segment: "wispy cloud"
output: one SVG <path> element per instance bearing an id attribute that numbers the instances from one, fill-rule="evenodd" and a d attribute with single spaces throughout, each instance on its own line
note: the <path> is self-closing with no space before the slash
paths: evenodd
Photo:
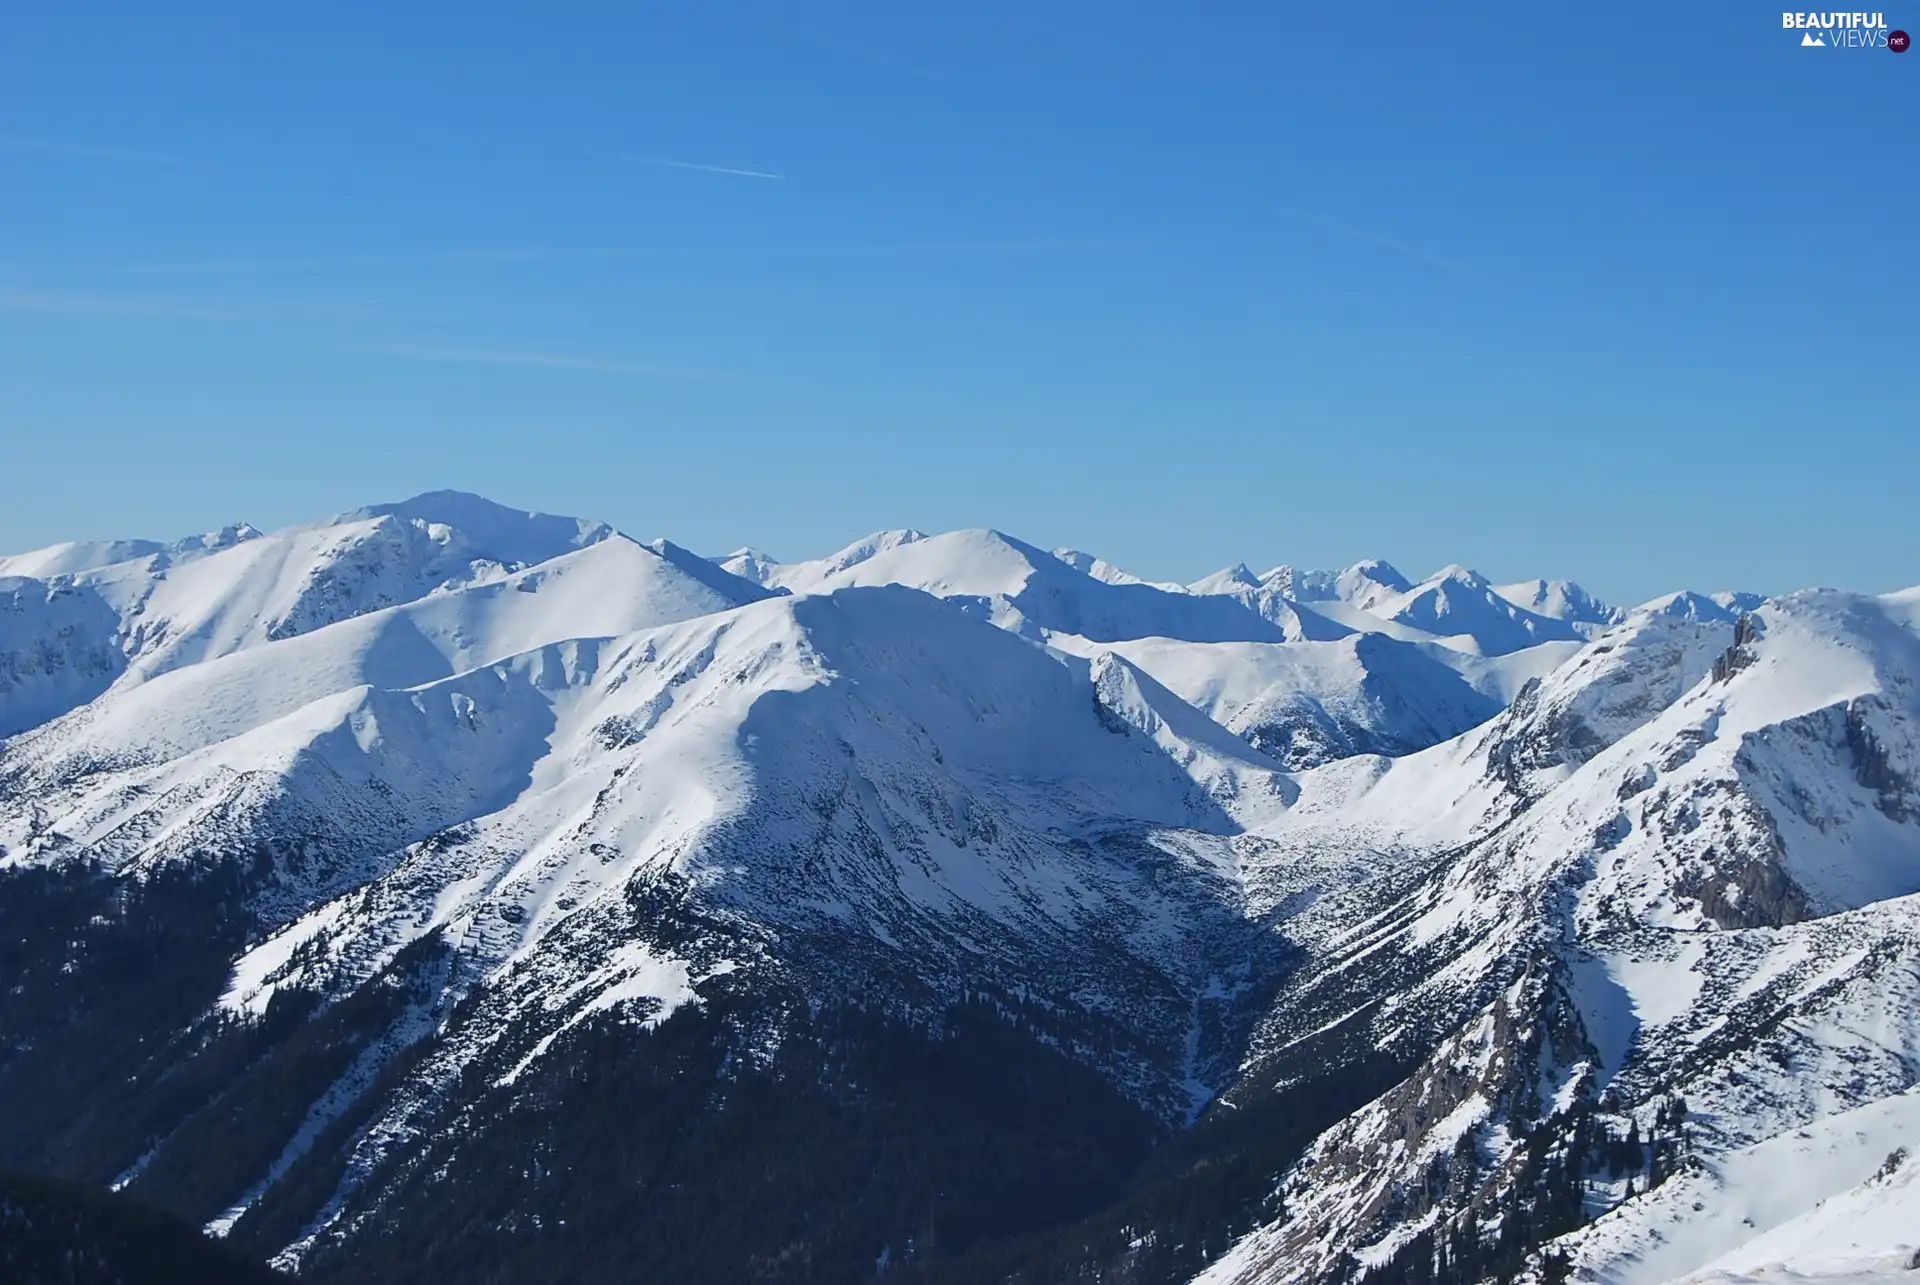
<path id="1" fill-rule="evenodd" d="M 175 155 L 154 151 L 65 140 L 0 135 L 0 152 L 19 154 L 42 155 L 154 164 L 172 164 L 181 159 Z"/>
<path id="2" fill-rule="evenodd" d="M 1459 262 L 1412 245 L 1390 236 L 1355 227 L 1340 228 L 1348 235 L 1366 242 L 1433 265 L 1455 274 L 1466 274 L 1468 270 Z"/>
<path id="3" fill-rule="evenodd" d="M 1471 275 L 1470 269 L 1459 262 L 1386 234 L 1381 233 L 1321 214 L 1289 208 L 1282 212 L 1289 217 L 1301 222 L 1382 248 L 1429 264 L 1458 275 Z"/>
<path id="4" fill-rule="evenodd" d="M 416 268 L 658 260 L 783 261 L 918 255 L 967 255 L 1069 253 L 1148 250 L 1162 246 L 1165 242 L 1125 238 L 1012 238 L 996 239 L 745 246 L 610 246 L 474 248 L 416 252 L 187 260 L 79 265 L 91 270 L 155 276 L 234 275 L 337 270 L 357 268 Z"/>
<path id="5" fill-rule="evenodd" d="M 92 294 L 0 287 L 0 313 L 50 314 L 80 318 L 115 318 L 257 325 L 287 324 L 295 334 L 307 323 L 349 320 L 395 323 L 404 321 L 387 311 L 305 304 L 297 301 L 264 302 L 243 308 L 178 297 Z M 605 355 L 531 346 L 442 345 L 401 342 L 337 343 L 339 349 L 408 361 L 489 367 L 538 368 L 633 377 L 692 380 L 725 380 L 731 375 Z"/>
<path id="6" fill-rule="evenodd" d="M 276 257 L 197 259 L 89 265 L 132 274 L 173 275 L 207 275 L 337 270 L 341 269 L 509 264 L 574 259 L 628 258 L 649 252 L 637 249 L 612 247 L 550 248 L 545 246 L 433 250 L 397 253 L 295 255 Z"/>
<path id="7" fill-rule="evenodd" d="M 233 321 L 242 319 L 243 314 L 230 309 L 193 300 L 160 297 L 110 296 L 0 289 L 0 311 L 25 312 L 82 316 L 117 316 L 209 321 Z"/>
<path id="8" fill-rule="evenodd" d="M 595 355 L 535 349 L 435 346 L 402 343 L 352 344 L 350 350 L 404 360 L 492 367 L 527 367 L 658 378 L 699 379 L 713 378 L 711 374 L 687 369 Z"/>
<path id="9" fill-rule="evenodd" d="M 782 181 L 787 177 L 776 173 L 660 158 L 632 157 L 634 163 L 652 166 L 763 180 Z"/>

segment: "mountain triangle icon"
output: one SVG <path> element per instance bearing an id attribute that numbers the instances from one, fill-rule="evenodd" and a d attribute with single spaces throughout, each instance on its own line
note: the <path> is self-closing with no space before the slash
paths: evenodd
<path id="1" fill-rule="evenodd" d="M 1807 32 L 1803 36 L 1801 43 L 1801 47 L 1824 47 L 1825 43 L 1823 38 L 1811 32 Z"/>

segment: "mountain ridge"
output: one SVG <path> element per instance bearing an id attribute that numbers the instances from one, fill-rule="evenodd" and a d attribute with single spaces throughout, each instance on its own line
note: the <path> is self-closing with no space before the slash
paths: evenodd
<path id="1" fill-rule="evenodd" d="M 557 1270 L 556 1212 L 674 1279 L 1128 1279 L 1211 1282 L 1541 1279 L 1563 1266 L 1607 1285 L 1655 1285 L 1644 1249 L 1680 1200 L 1748 1201 L 1751 1150 L 1840 1118 L 1897 1121 L 1920 1058 L 1910 979 L 1920 974 L 1919 594 L 1671 595 L 1620 611 L 1559 580 L 1499 586 L 1460 566 L 1415 583 L 1379 561 L 1332 573 L 1236 568 L 1186 586 L 1148 583 L 1094 557 L 987 531 L 877 533 L 813 563 L 783 564 L 748 548 L 717 561 L 590 523 L 434 493 L 305 525 L 185 544 L 77 546 L 0 564 L 67 570 L 0 580 L 0 961 L 21 978 L 0 1014 L 1 1161 L 128 1188 L 312 1279 L 400 1279 L 492 1263 L 511 1280 Z M 1742 1243 L 1812 1254 L 1824 1199 L 1897 1220 L 1907 1187 L 1846 1162 L 1766 1215 L 1671 1251 L 1672 1274 L 1750 1271 Z M 725 1237 L 671 1237 L 664 1221 L 608 1219 L 623 1190 Z M 789 1174 L 750 1220 L 723 1193 L 770 1172 Z"/>

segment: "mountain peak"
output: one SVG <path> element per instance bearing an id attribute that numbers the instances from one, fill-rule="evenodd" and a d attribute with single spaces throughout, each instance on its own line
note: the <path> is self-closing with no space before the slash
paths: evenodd
<path id="1" fill-rule="evenodd" d="M 1485 587 L 1489 582 L 1481 574 L 1460 564 L 1455 563 L 1442 567 L 1429 576 L 1426 582 L 1451 581 L 1476 588 Z"/>
<path id="2" fill-rule="evenodd" d="M 1214 594 L 1227 593 L 1239 588 L 1258 590 L 1264 587 L 1261 578 L 1257 576 L 1242 562 L 1218 571 L 1191 583 L 1187 588 L 1195 594 Z"/>
<path id="3" fill-rule="evenodd" d="M 1103 582 L 1116 585 L 1141 584 L 1172 592 L 1187 592 L 1185 586 L 1147 580 L 1103 559 L 1076 549 L 1063 547 L 1052 550 L 1053 556 L 1075 570 Z"/>
<path id="4" fill-rule="evenodd" d="M 481 496 L 455 490 L 434 490 L 399 501 L 368 506 L 342 513 L 325 525 L 341 525 L 387 517 L 428 527 L 440 527 L 460 532 L 472 546 L 504 564 L 524 566 L 543 561 L 569 549 L 580 548 L 615 534 L 612 526 L 600 521 L 512 508 Z"/>
<path id="5" fill-rule="evenodd" d="M 1538 615 L 1596 629 L 1613 625 L 1625 619 L 1626 612 L 1599 600 L 1574 581 L 1536 578 L 1532 580 L 1493 586 L 1493 592 L 1518 607 Z"/>
<path id="6" fill-rule="evenodd" d="M 1397 568 L 1383 559 L 1367 558 L 1354 563 L 1340 573 L 1341 579 L 1381 585 L 1395 592 L 1403 592 L 1414 586 Z"/>
<path id="7" fill-rule="evenodd" d="M 1683 590 L 1659 596 L 1633 608 L 1631 614 L 1641 614 L 1687 620 L 1726 622 L 1733 620 L 1738 613 L 1710 596 L 1689 590 Z"/>
<path id="8" fill-rule="evenodd" d="M 756 580 L 739 574 L 709 559 L 700 556 L 663 538 L 659 538 L 641 545 L 677 570 L 727 599 L 737 603 L 753 602 L 786 591 L 770 589 Z"/>
<path id="9" fill-rule="evenodd" d="M 926 540 L 926 534 L 914 528 L 895 528 L 875 532 L 844 547 L 819 562 L 822 571 L 829 574 L 856 566 L 880 554 Z"/>
<path id="10" fill-rule="evenodd" d="M 1306 569 L 1283 563 L 1269 569 L 1260 575 L 1259 580 L 1263 586 L 1295 601 L 1324 601 L 1338 596 L 1339 573 L 1330 571 Z"/>
<path id="11" fill-rule="evenodd" d="M 1335 596 L 1364 611 L 1372 611 L 1384 602 L 1413 588 L 1412 583 L 1389 563 L 1379 559 L 1365 559 L 1348 567 L 1337 576 L 1335 582 Z"/>

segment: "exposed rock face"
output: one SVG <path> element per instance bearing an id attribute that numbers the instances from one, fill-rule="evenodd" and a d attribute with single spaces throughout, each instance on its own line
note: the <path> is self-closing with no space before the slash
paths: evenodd
<path id="1" fill-rule="evenodd" d="M 1884 696 L 1867 696 L 1850 700 L 1845 707 L 1845 732 L 1847 745 L 1854 755 L 1857 781 L 1864 787 L 1875 792 L 1880 810 L 1893 822 L 1911 822 L 1920 817 L 1920 764 L 1890 746 L 1876 724 L 1899 722 L 1907 746 L 1914 744 L 1911 726 L 1895 705 Z"/>
<path id="2" fill-rule="evenodd" d="M 1753 662 L 1754 656 L 1749 646 L 1759 637 L 1759 619 L 1751 614 L 1743 614 L 1736 620 L 1733 643 L 1716 661 L 1712 672 L 1713 682 L 1724 682 Z"/>

